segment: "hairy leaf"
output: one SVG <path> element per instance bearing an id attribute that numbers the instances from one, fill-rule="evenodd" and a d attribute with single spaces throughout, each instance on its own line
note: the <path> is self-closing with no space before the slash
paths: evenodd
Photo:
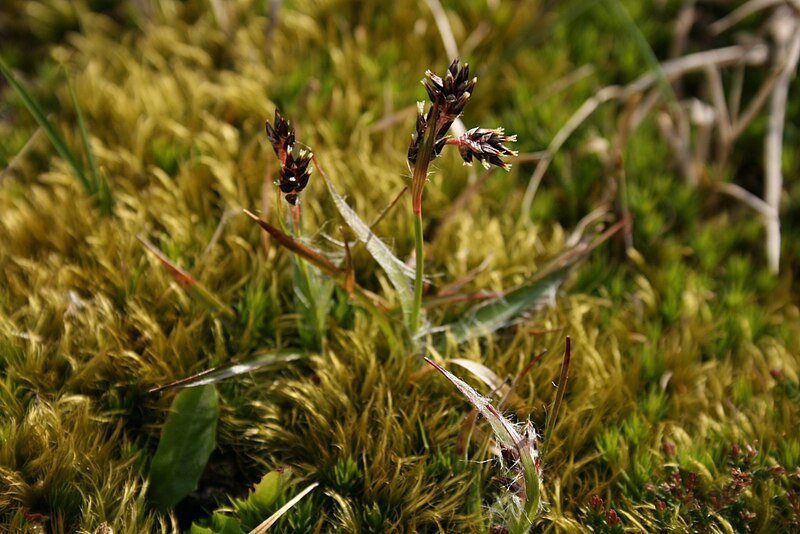
<path id="1" fill-rule="evenodd" d="M 386 244 L 376 235 L 372 232 L 370 228 L 347 203 L 345 199 L 337 192 L 327 175 L 320 168 L 320 173 L 323 177 L 339 212 L 358 238 L 365 246 L 368 251 L 384 271 L 397 292 L 404 315 L 410 315 L 413 304 L 413 294 L 409 279 L 413 279 L 415 273 L 395 256 Z"/>
<path id="2" fill-rule="evenodd" d="M 527 284 L 522 285 L 496 298 L 482 304 L 470 311 L 467 315 L 457 322 L 443 328 L 443 330 L 451 332 L 457 343 L 461 343 L 470 339 L 477 337 L 485 336 L 509 325 L 525 313 L 533 311 L 541 306 L 554 296 L 555 292 L 565 276 L 567 267 L 557 270 L 543 278 Z"/>
<path id="3" fill-rule="evenodd" d="M 305 357 L 306 353 L 296 350 L 278 350 L 258 354 L 246 360 L 206 370 L 163 386 L 150 390 L 150 392 L 157 392 L 181 388 L 187 388 L 216 383 L 222 380 L 243 374 L 249 373 L 270 365 L 288 363 Z"/>

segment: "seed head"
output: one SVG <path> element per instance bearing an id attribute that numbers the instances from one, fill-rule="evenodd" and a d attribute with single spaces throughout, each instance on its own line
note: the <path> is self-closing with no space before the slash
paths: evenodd
<path id="1" fill-rule="evenodd" d="M 477 78 L 469 79 L 469 69 L 468 64 L 460 65 L 460 61 L 457 57 L 450 65 L 444 78 L 437 75 L 430 70 L 426 70 L 426 79 L 421 80 L 432 104 L 427 113 L 424 112 L 424 103 L 419 102 L 416 126 L 408 152 L 408 164 L 412 169 L 416 163 L 418 154 L 426 130 L 430 127 L 435 128 L 435 139 L 431 160 L 438 156 L 446 142 L 446 135 L 451 125 L 463 110 L 475 85 Z"/>
<path id="2" fill-rule="evenodd" d="M 477 77 L 469 78 L 469 64 L 460 65 L 460 61 L 457 57 L 450 65 L 444 79 L 429 70 L 425 72 L 427 79 L 422 82 L 425 87 L 431 101 L 439 111 L 438 121 L 440 130 L 439 135 L 444 136 L 452 123 L 462 112 L 470 96 L 477 81 Z"/>
<path id="3" fill-rule="evenodd" d="M 306 187 L 313 168 L 309 166 L 312 155 L 310 151 L 303 149 L 290 151 L 287 156 L 285 165 L 282 165 L 279 176 L 279 180 L 276 184 L 285 195 L 285 200 L 294 206 L 297 202 L 299 193 Z"/>
<path id="4" fill-rule="evenodd" d="M 265 126 L 268 139 L 282 164 L 286 161 L 286 156 L 291 149 L 295 141 L 295 133 L 294 128 L 291 128 L 289 122 L 283 118 L 278 109 L 276 107 L 274 121 L 275 125 L 274 127 L 267 121 Z"/>
<path id="5" fill-rule="evenodd" d="M 432 108 L 426 116 L 424 112 L 424 102 L 417 102 L 418 111 L 415 131 L 412 135 L 412 141 L 409 147 L 407 157 L 409 166 L 412 170 L 417 160 L 417 157 L 423 137 L 428 126 Z M 446 142 L 446 137 L 443 135 L 436 138 L 434 145 L 432 159 L 437 157 L 443 148 Z"/>
<path id="6" fill-rule="evenodd" d="M 313 154 L 309 150 L 299 149 L 295 146 L 295 131 L 288 121 L 282 117 L 278 109 L 275 110 L 274 126 L 267 120 L 266 125 L 266 133 L 280 163 L 279 181 L 274 182 L 284 194 L 286 201 L 293 205 L 297 203 L 299 193 L 305 188 L 308 182 L 312 169 L 309 165 Z"/>
<path id="7" fill-rule="evenodd" d="M 473 157 L 479 161 L 487 169 L 492 165 L 500 167 L 507 171 L 511 169 L 511 165 L 503 160 L 502 156 L 515 156 L 519 153 L 508 148 L 503 143 L 516 141 L 516 135 L 507 136 L 502 128 L 490 129 L 477 127 L 471 129 L 461 136 L 448 141 L 453 144 L 457 144 L 462 158 L 466 164 L 471 165 Z"/>

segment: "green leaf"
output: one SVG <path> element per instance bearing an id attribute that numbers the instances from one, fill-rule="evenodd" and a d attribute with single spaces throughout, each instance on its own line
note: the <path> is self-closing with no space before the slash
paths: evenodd
<path id="1" fill-rule="evenodd" d="M 389 248 L 370 228 L 347 203 L 345 199 L 337 192 L 327 175 L 313 158 L 333 198 L 335 204 L 339 212 L 358 238 L 365 246 L 368 251 L 385 272 L 390 282 L 397 292 L 404 316 L 409 317 L 413 307 L 413 294 L 410 280 L 414 278 L 414 271 L 407 266 L 398 258 L 392 252 Z"/>
<path id="2" fill-rule="evenodd" d="M 28 110 L 45 133 L 60 156 L 67 162 L 74 172 L 85 192 L 90 196 L 96 192 L 86 175 L 82 166 L 74 154 L 68 147 L 61 135 L 53 124 L 48 118 L 36 99 L 20 82 L 0 55 L 0 70 L 21 99 Z"/>
<path id="3" fill-rule="evenodd" d="M 298 360 L 306 356 L 305 352 L 298 350 L 290 350 L 286 349 L 259 353 L 244 361 L 232 363 L 206 370 L 149 391 L 151 393 L 174 389 L 195 387 L 215 383 L 225 379 L 254 371 L 270 365 L 283 364 Z"/>
<path id="4" fill-rule="evenodd" d="M 507 326 L 527 312 L 533 311 L 542 305 L 553 295 L 563 279 L 567 271 L 567 267 L 563 267 L 544 277 L 520 286 L 475 308 L 460 320 L 443 328 L 451 333 L 458 344 L 470 339 L 487 335 Z"/>
<path id="5" fill-rule="evenodd" d="M 511 532 L 526 532 L 533 519 L 539 512 L 541 503 L 540 494 L 541 481 L 537 445 L 537 432 L 529 420 L 521 433 L 512 422 L 501 414 L 499 410 L 493 406 L 488 398 L 481 395 L 471 386 L 425 356 L 424 360 L 449 380 L 487 420 L 492 428 L 496 440 L 501 450 L 506 450 L 515 461 L 507 466 L 515 476 L 521 474 L 521 487 L 517 494 L 520 500 L 520 506 Z"/>
<path id="6" fill-rule="evenodd" d="M 214 530 L 216 534 L 244 534 L 245 532 L 240 525 L 238 521 L 234 518 L 219 512 L 215 512 L 212 517 L 212 521 L 214 525 Z"/>
<path id="7" fill-rule="evenodd" d="M 257 222 L 261 227 L 265 231 L 281 245 L 300 257 L 305 259 L 318 268 L 321 272 L 329 275 L 338 281 L 349 294 L 349 274 L 332 263 L 329 259 L 300 242 L 294 239 L 244 208 L 244 213 Z M 384 299 L 378 295 L 362 288 L 353 282 L 352 288 L 353 294 L 371 313 L 383 332 L 393 345 L 397 341 L 386 318 Z"/>
<path id="8" fill-rule="evenodd" d="M 67 83 L 76 114 L 83 149 L 87 159 L 91 173 L 92 181 L 92 190 L 98 192 L 98 201 L 100 206 L 106 214 L 111 213 L 112 203 L 111 193 L 109 185 L 100 171 L 93 151 L 90 142 L 88 132 L 74 87 L 71 80 L 67 75 Z"/>
<path id="9" fill-rule="evenodd" d="M 266 509 L 273 506 L 284 490 L 284 486 L 288 483 L 289 473 L 285 471 L 276 471 L 267 472 L 256 486 L 253 492 L 248 496 L 248 500 L 259 507 Z"/>
<path id="10" fill-rule="evenodd" d="M 620 0 L 611 0 L 605 2 L 606 6 L 622 25 L 634 42 L 650 68 L 657 78 L 657 82 L 662 93 L 665 98 L 669 103 L 673 104 L 677 103 L 677 97 L 670 83 L 665 74 L 661 64 L 655 52 L 640 28 L 633 19 L 628 11 Z"/>
<path id="11" fill-rule="evenodd" d="M 240 526 L 239 521 L 235 518 L 220 512 L 214 512 L 211 517 L 210 521 L 211 527 L 206 527 L 193 523 L 187 534 L 245 534 L 245 530 Z"/>
<path id="12" fill-rule="evenodd" d="M 212 384 L 188 389 L 180 392 L 173 401 L 170 412 L 164 425 L 158 447 L 152 461 L 149 476 L 149 498 L 160 510 L 167 510 L 173 507 L 196 488 L 202 473 L 215 446 L 216 428 L 219 415 L 219 407 L 216 389 Z"/>
<path id="13" fill-rule="evenodd" d="M 251 531 L 250 534 L 262 534 L 270 528 L 285 514 L 295 505 L 314 489 L 319 486 L 319 482 L 314 482 L 306 487 L 277 511 Z"/>
<path id="14" fill-rule="evenodd" d="M 552 407 L 547 417 L 545 437 L 545 444 L 543 450 L 543 454 L 547 452 L 548 447 L 552 437 L 558 415 L 564 396 L 569 376 L 569 369 L 571 361 L 571 338 L 567 336 L 565 342 L 565 350 L 562 362 L 562 366 Z"/>
<path id="15" fill-rule="evenodd" d="M 303 258 L 294 256 L 292 273 L 296 308 L 298 312 L 298 329 L 303 342 L 318 347 L 322 346 L 327 331 L 328 319 L 333 302 L 333 295 L 336 282 L 330 278 L 322 276 L 321 272 L 312 264 L 307 264 Z"/>
<path id="16" fill-rule="evenodd" d="M 590 237 L 563 251 L 540 270 L 536 278 L 491 300 L 486 301 L 472 309 L 463 319 L 439 329 L 445 332 L 451 332 L 456 342 L 461 343 L 472 338 L 484 336 L 506 327 L 526 313 L 535 310 L 548 300 L 555 292 L 570 268 L 579 260 L 588 256 L 591 252 L 604 243 L 612 236 L 629 224 L 629 217 L 618 221 L 601 233 Z"/>

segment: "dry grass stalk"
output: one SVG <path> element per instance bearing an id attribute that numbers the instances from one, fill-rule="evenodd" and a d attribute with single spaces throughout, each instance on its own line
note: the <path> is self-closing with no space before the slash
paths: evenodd
<path id="1" fill-rule="evenodd" d="M 788 88 L 795 75 L 800 54 L 800 17 L 798 8 L 782 5 L 774 10 L 769 26 L 776 48 L 776 64 L 767 75 L 743 112 L 739 114 L 745 66 L 766 66 L 773 55 L 767 42 L 752 42 L 689 54 L 661 63 L 659 71 L 644 74 L 626 86 L 609 86 L 601 89 L 583 103 L 557 132 L 531 176 L 522 202 L 521 213 L 523 220 L 527 220 L 537 190 L 554 156 L 567 140 L 602 104 L 613 100 L 629 105 L 632 98 L 640 100 L 638 108 L 628 115 L 630 120 L 620 126 L 632 131 L 660 100 L 665 108 L 656 114 L 656 124 L 672 150 L 689 186 L 698 186 L 709 158 L 711 133 L 716 128 L 716 144 L 714 167 L 718 171 L 724 168 L 737 140 L 769 99 L 770 103 L 767 133 L 765 137 L 764 201 L 734 184 L 712 184 L 713 188 L 740 200 L 759 212 L 765 218 L 767 262 L 772 271 L 778 273 L 780 258 L 780 230 L 779 207 L 783 184 L 781 169 L 783 133 Z M 661 77 L 672 83 L 678 83 L 685 75 L 699 71 L 705 72 L 710 104 L 692 98 L 686 106 L 663 102 L 665 95 L 653 87 Z M 782 3 L 771 0 L 753 0 L 711 26 L 718 33 L 724 31 L 746 16 Z M 685 48 L 685 33 L 693 18 L 694 1 L 686 1 L 676 24 L 676 34 L 671 50 L 675 55 Z M 726 93 L 720 70 L 726 67 L 736 67 L 726 102 Z M 621 154 L 617 145 L 614 156 Z M 647 92 L 647 99 L 638 97 Z M 617 137 L 624 140 L 628 134 Z"/>

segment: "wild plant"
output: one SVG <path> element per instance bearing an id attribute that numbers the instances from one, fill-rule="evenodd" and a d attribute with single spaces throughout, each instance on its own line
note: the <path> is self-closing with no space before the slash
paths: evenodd
<path id="1" fill-rule="evenodd" d="M 461 116 L 477 84 L 477 77 L 470 77 L 469 65 L 454 58 L 443 77 L 427 70 L 423 82 L 429 102 L 418 102 L 415 126 L 406 157 L 411 176 L 410 201 L 414 224 L 414 270 L 408 267 L 341 196 L 311 149 L 299 141 L 294 127 L 277 108 L 271 121 L 265 122 L 266 136 L 278 162 L 276 210 L 279 215 L 288 205 L 286 224 L 280 214 L 277 227 L 249 210 L 244 211 L 274 240 L 293 254 L 293 268 L 299 332 L 307 347 L 292 354 L 276 353 L 247 362 L 214 369 L 157 389 L 201 386 L 275 362 L 279 358 L 300 357 L 307 349 L 318 350 L 325 347 L 328 317 L 334 302 L 334 285 L 378 323 L 389 345 L 415 359 L 419 354 L 435 355 L 446 341 L 458 343 L 486 335 L 511 324 L 551 298 L 570 266 L 621 227 L 619 223 L 602 235 L 575 244 L 529 281 L 477 304 L 454 324 L 432 325 L 424 315 L 425 259 L 423 212 L 424 188 L 431 175 L 431 164 L 447 146 L 455 147 L 466 166 L 478 160 L 487 170 L 494 167 L 510 171 L 509 159 L 518 154 L 506 145 L 517 140 L 515 135 L 507 135 L 503 128 L 474 127 L 457 136 L 448 135 L 452 125 Z M 530 421 L 520 427 L 468 384 L 442 367 L 445 362 L 424 358 L 454 384 L 489 422 L 494 431 L 498 457 L 509 472 L 506 494 L 493 521 L 513 532 L 526 532 L 542 508 L 539 440 L 543 438 Z M 396 293 L 384 297 L 360 286 L 350 260 L 351 245 L 346 236 L 343 240 L 344 261 L 332 258 L 310 246 L 302 228 L 303 195 L 315 167 L 324 181 L 338 211 L 356 239 L 352 246 L 362 244 L 383 270 Z M 568 346 L 557 396 L 547 427 L 550 433 L 564 391 L 569 361 Z M 193 282 L 188 285 L 218 312 L 227 312 L 227 308 Z M 495 374 L 476 361 L 471 370 L 486 376 Z M 172 506 L 177 495 L 159 497 L 164 506 Z M 399 304 L 402 321 L 388 303 L 394 298 Z M 161 256 L 161 260 L 173 274 L 181 271 Z M 178 422 L 168 421 L 164 437 Z M 154 464 L 160 465 L 158 453 Z"/>
<path id="2" fill-rule="evenodd" d="M 511 165 L 503 160 L 503 156 L 516 156 L 517 152 L 506 147 L 503 143 L 516 141 L 516 136 L 506 136 L 502 128 L 490 129 L 476 127 L 456 138 L 446 136 L 450 127 L 463 111 L 477 82 L 477 77 L 469 78 L 469 64 L 460 65 L 459 59 L 455 59 L 450 65 L 444 78 L 428 70 L 423 84 L 430 99 L 430 105 L 426 115 L 422 101 L 418 103 L 416 127 L 408 152 L 408 165 L 412 172 L 411 196 L 414 221 L 415 252 L 414 300 L 408 325 L 410 335 L 417 335 L 420 324 L 424 278 L 424 244 L 422 210 L 423 191 L 428 178 L 430 162 L 440 154 L 445 145 L 456 145 L 465 163 L 470 165 L 474 157 L 487 168 L 494 165 L 508 171 Z"/>

